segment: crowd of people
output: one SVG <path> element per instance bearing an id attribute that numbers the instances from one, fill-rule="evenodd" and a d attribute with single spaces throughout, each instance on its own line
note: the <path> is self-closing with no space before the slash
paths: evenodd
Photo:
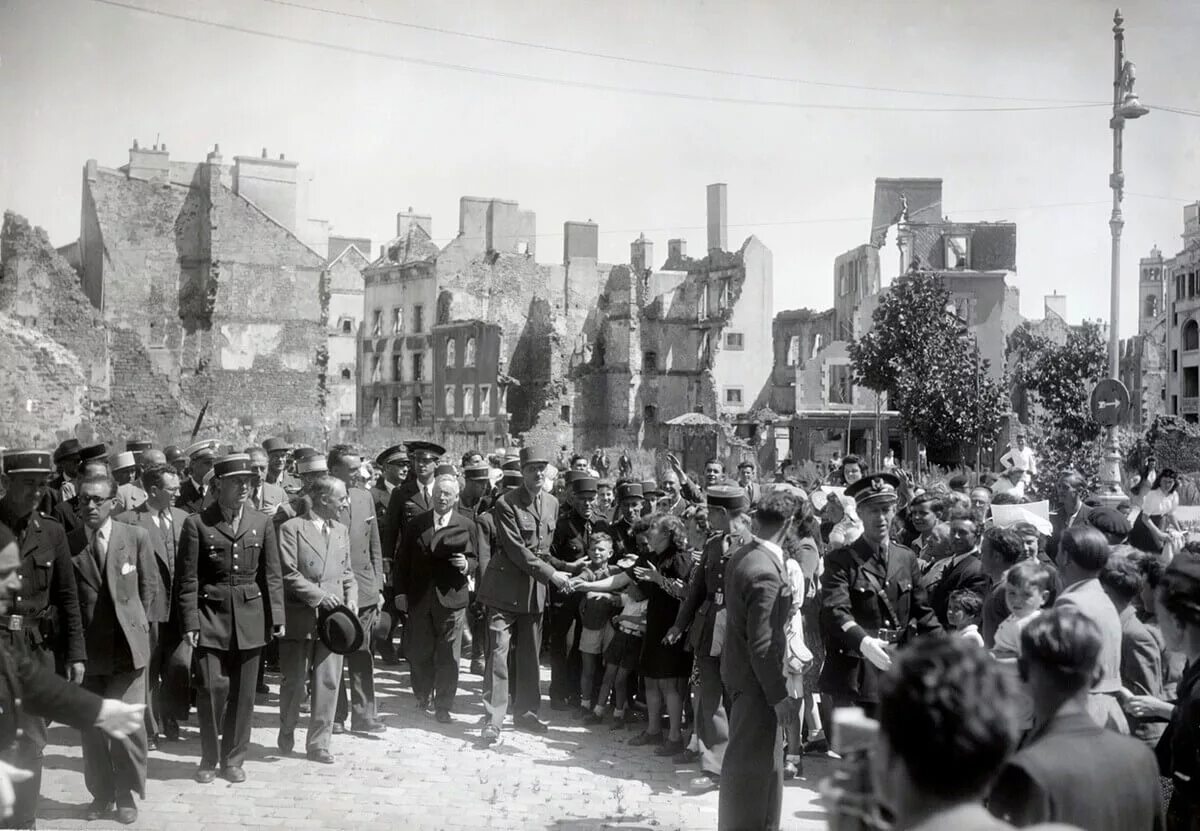
<path id="1" fill-rule="evenodd" d="M 870 760 L 862 782 L 832 790 L 831 823 L 891 824 L 895 828 L 995 829 L 1051 822 L 1086 829 L 1200 829 L 1200 549 L 1170 524 L 1179 476 L 1147 464 L 1128 503 L 1109 508 L 1089 498 L 1083 477 L 1068 470 L 1057 481 L 1052 515 L 999 509 L 1025 504 L 1035 455 L 1017 441 L 996 475 L 961 476 L 921 489 L 897 466 L 870 473 L 861 459 L 848 455 L 817 482 L 798 479 L 792 466 L 762 477 L 754 461 L 707 460 L 697 482 L 670 453 L 654 478 L 638 478 L 626 452 L 610 480 L 608 453 L 555 453 L 529 446 L 452 459 L 434 442 L 412 440 L 367 457 L 347 444 L 322 451 L 273 438 L 241 451 L 212 439 L 163 449 L 132 439 L 120 450 L 68 440 L 53 451 L 6 451 L 0 515 L 0 799 L 10 828 L 34 825 L 47 718 L 81 728 L 89 818 L 135 822 L 150 749 L 177 740 L 194 707 L 202 745 L 195 780 L 242 782 L 253 708 L 270 670 L 280 673 L 278 750 L 292 754 L 302 722 L 306 759 L 331 764 L 337 733 L 383 733 L 373 691 L 376 662 L 408 665 L 413 704 L 438 723 L 455 725 L 462 667 L 483 678 L 481 745 L 500 743 L 506 728 L 544 734 L 549 728 L 540 680 L 543 655 L 550 665 L 549 711 L 591 730 L 627 731 L 627 744 L 697 770 L 690 789 L 719 789 L 720 828 L 779 828 L 783 781 L 803 776 L 806 753 Z"/>

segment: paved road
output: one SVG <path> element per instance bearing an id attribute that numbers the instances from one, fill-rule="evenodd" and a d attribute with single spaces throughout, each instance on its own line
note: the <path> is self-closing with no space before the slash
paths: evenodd
<path id="1" fill-rule="evenodd" d="M 194 716 L 182 739 L 151 754 L 146 799 L 136 826 L 121 826 L 112 821 L 87 823 L 81 818 L 89 797 L 84 786 L 76 731 L 60 726 L 51 727 L 42 792 L 39 828 L 134 828 L 181 831 L 270 828 L 305 829 L 545 829 L 567 831 L 590 829 L 699 829 L 716 828 L 717 794 L 689 794 L 688 781 L 699 773 L 625 744 L 640 728 L 612 733 L 607 727 L 587 729 L 564 713 L 547 713 L 553 726 L 544 736 L 505 731 L 502 744 L 488 750 L 478 747 L 479 677 L 463 674 L 455 724 L 442 726 L 415 709 L 404 669 L 376 668 L 381 716 L 390 729 L 379 737 L 345 735 L 333 737 L 334 765 L 310 764 L 303 756 L 303 732 L 297 732 L 298 753 L 282 758 L 276 749 L 278 678 L 267 677 L 274 691 L 257 706 L 246 783 L 200 785 L 191 780 L 200 751 Z M 816 782 L 830 770 L 826 759 L 806 759 L 808 779 L 787 783 L 784 798 L 783 827 L 802 831 L 824 829 L 823 812 L 813 803 Z"/>

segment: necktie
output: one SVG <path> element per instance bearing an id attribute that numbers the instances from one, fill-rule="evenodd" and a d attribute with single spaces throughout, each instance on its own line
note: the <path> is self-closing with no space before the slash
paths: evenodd
<path id="1" fill-rule="evenodd" d="M 163 537 L 165 548 L 169 556 L 169 560 L 173 556 L 174 550 L 174 538 L 169 509 L 159 513 L 159 530 Z"/>
<path id="2" fill-rule="evenodd" d="M 330 542 L 330 523 L 327 521 L 322 521 L 321 527 L 322 535 L 326 552 L 328 553 Z"/>
<path id="3" fill-rule="evenodd" d="M 262 487 L 260 486 L 255 489 L 253 501 L 256 510 L 262 510 Z"/>
<path id="4" fill-rule="evenodd" d="M 91 545 L 93 554 L 101 571 L 103 571 L 106 555 L 107 545 L 98 531 L 92 534 L 92 541 Z"/>

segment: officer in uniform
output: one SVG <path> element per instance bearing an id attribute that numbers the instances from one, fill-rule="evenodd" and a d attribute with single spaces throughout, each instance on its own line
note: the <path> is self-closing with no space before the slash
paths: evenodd
<path id="1" fill-rule="evenodd" d="M 714 655 L 714 631 L 717 618 L 725 615 L 725 573 L 731 554 L 750 539 L 748 517 L 749 502 L 745 491 L 738 486 L 719 485 L 707 488 L 706 497 L 710 524 L 713 530 L 704 545 L 699 566 L 693 573 L 673 626 L 666 635 L 668 643 L 677 643 L 686 631 L 695 657 L 698 680 L 695 708 L 695 728 L 700 747 L 699 756 L 702 775 L 691 783 L 698 791 L 718 786 L 728 737 L 728 715 L 724 707 L 725 693 L 721 678 L 720 649 Z"/>
<path id="2" fill-rule="evenodd" d="M 231 454 L 217 459 L 213 466 L 216 501 L 201 513 L 186 518 L 181 535 L 178 568 L 180 612 L 185 637 L 194 648 L 202 755 L 195 779 L 202 784 L 213 782 L 219 762 L 222 776 L 233 784 L 246 780 L 242 763 L 249 742 L 255 696 L 255 683 L 262 650 L 271 635 L 283 635 L 284 608 L 280 553 L 272 520 L 248 506 L 251 472 L 248 454 Z"/>
<path id="3" fill-rule="evenodd" d="M 552 710 L 567 710 L 579 706 L 582 661 L 578 647 L 582 629 L 579 617 L 583 595 L 571 592 L 565 593 L 551 590 L 547 612 L 551 671 L 550 696 Z M 561 505 L 548 560 L 553 568 L 573 576 L 578 575 L 587 564 L 589 538 L 595 530 L 607 531 L 607 524 L 597 525 L 590 506 L 597 494 L 598 480 L 581 471 L 570 470 L 563 475 L 567 485 L 566 501 Z"/>
<path id="4" fill-rule="evenodd" d="M 8 488 L 0 504 L 0 521 L 11 530 L 19 542 L 20 584 L 6 614 L 0 615 L 0 643 L 18 660 L 30 660 L 53 673 L 56 660 L 41 625 L 56 618 L 62 635 L 62 659 L 68 680 L 77 684 L 83 681 L 86 658 L 82 622 L 71 555 L 62 525 L 36 511 L 53 470 L 50 452 L 11 449 L 0 456 Z M 43 750 L 46 742 L 46 725 L 44 719 L 25 712 L 19 726 L 17 758 L 19 766 L 34 773 L 30 779 L 16 786 L 17 806 L 13 817 L 14 827 L 33 827 L 40 787 Z"/>
<path id="5" fill-rule="evenodd" d="M 382 472 L 370 489 L 375 505 L 376 516 L 381 519 L 386 516 L 387 508 L 393 491 L 407 479 L 409 470 L 408 450 L 402 445 L 394 445 L 382 451 L 374 461 Z M 391 560 L 390 551 L 384 561 Z"/>
<path id="6" fill-rule="evenodd" d="M 610 534 L 613 539 L 613 553 L 610 559 L 610 565 L 615 565 L 628 554 L 637 556 L 638 550 L 632 528 L 637 519 L 641 517 L 645 502 L 642 483 L 636 482 L 619 482 L 615 489 L 616 507 L 616 517 L 610 525 Z"/>
<path id="7" fill-rule="evenodd" d="M 179 495 L 176 501 L 176 506 L 192 514 L 200 512 L 204 506 L 204 478 L 212 468 L 219 444 L 216 440 L 204 440 L 192 444 L 185 451 L 189 461 L 187 474 L 181 482 Z"/>
<path id="8" fill-rule="evenodd" d="M 297 478 L 288 471 L 288 456 L 294 449 L 291 444 L 281 437 L 269 437 L 262 442 L 262 448 L 268 455 L 268 468 L 265 482 L 282 487 L 288 495 L 294 495 L 299 492 L 301 485 Z"/>
<path id="9" fill-rule="evenodd" d="M 817 686 L 823 696 L 829 696 L 833 707 L 859 706 L 872 716 L 879 699 L 879 678 L 891 665 L 891 653 L 916 635 L 937 630 L 939 626 L 918 579 L 921 573 L 917 557 L 910 549 L 890 541 L 890 527 L 895 515 L 901 481 L 892 473 L 874 473 L 854 482 L 844 492 L 855 501 L 864 532 L 853 544 L 830 552 L 825 556 L 821 590 L 820 628 L 827 652 Z"/>

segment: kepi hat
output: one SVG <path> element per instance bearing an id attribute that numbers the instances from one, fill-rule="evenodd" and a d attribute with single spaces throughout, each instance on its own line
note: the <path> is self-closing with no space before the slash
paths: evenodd
<path id="1" fill-rule="evenodd" d="M 9 474 L 25 473 L 50 474 L 55 473 L 51 453 L 39 450 L 10 450 L 5 452 L 0 456 L 4 473 Z"/>
<path id="2" fill-rule="evenodd" d="M 250 455 L 242 453 L 234 453 L 222 456 L 215 461 L 212 472 L 215 479 L 235 476 L 248 476 L 252 475 Z"/>
<path id="3" fill-rule="evenodd" d="M 114 472 L 129 469 L 136 466 L 136 461 L 133 452 L 126 450 L 113 455 L 110 460 L 110 467 Z"/>

